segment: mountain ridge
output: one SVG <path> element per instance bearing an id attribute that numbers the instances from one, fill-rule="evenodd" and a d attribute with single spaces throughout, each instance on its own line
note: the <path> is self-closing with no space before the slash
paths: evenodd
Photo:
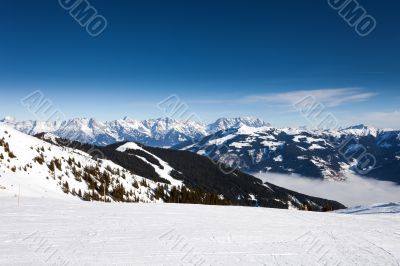
<path id="1" fill-rule="evenodd" d="M 196 142 L 183 143 L 174 147 L 175 149 L 186 150 L 213 158 L 217 158 L 229 156 L 238 158 L 236 164 L 239 169 L 248 173 L 265 172 L 271 172 L 289 174 L 297 174 L 308 177 L 322 179 L 344 180 L 347 172 L 351 171 L 380 180 L 400 183 L 400 131 L 392 130 L 382 130 L 364 126 L 353 127 L 335 130 L 306 130 L 291 128 L 280 128 L 267 127 L 253 128 L 244 126 L 237 129 L 231 129 L 207 136 Z"/>
<path id="2" fill-rule="evenodd" d="M 269 183 L 264 183 L 259 179 L 236 170 L 225 174 L 216 163 L 207 158 L 190 152 L 147 147 L 141 144 L 130 142 L 118 143 L 103 147 L 63 140 L 50 134 L 41 134 L 35 137 L 22 133 L 4 125 L 0 125 L 0 196 L 7 196 L 18 195 L 20 185 L 25 196 L 31 196 L 79 199 L 91 201 L 137 202 L 195 203 L 200 204 L 254 206 L 280 208 L 286 209 L 291 208 L 308 210 L 323 211 L 345 208 L 338 202 L 310 196 L 282 188 Z"/>
<path id="3" fill-rule="evenodd" d="M 251 117 L 231 118 L 221 118 L 210 124 L 204 124 L 196 121 L 178 120 L 168 118 L 164 118 L 141 120 L 137 120 L 127 117 L 120 119 L 110 121 L 102 122 L 92 118 L 75 118 L 63 121 L 36 121 L 32 120 L 24 121 L 17 121 L 11 117 L 7 117 L 0 122 L 9 125 L 17 130 L 27 134 L 33 135 L 41 133 L 52 133 L 62 138 L 74 140 L 81 142 L 104 146 L 118 142 L 127 141 L 137 141 L 146 145 L 162 147 L 170 147 L 182 142 L 196 140 L 219 131 L 234 127 L 236 128 L 245 125 L 255 127 L 266 126 L 270 124 L 259 119 Z"/>

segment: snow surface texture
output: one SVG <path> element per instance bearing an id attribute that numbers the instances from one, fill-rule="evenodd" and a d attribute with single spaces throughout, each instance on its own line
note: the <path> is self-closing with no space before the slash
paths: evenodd
<path id="1" fill-rule="evenodd" d="M 308 265 L 400 265 L 400 214 L 368 214 L 362 215 L 331 213 L 316 213 L 260 208 L 201 206 L 202 205 L 93 203 L 23 198 L 18 208 L 16 198 L 1 198 L 0 213 L 0 265 Z"/>
<path id="2" fill-rule="evenodd" d="M 400 213 L 400 202 L 398 203 L 377 204 L 376 204 L 369 206 L 357 206 L 355 207 L 337 211 L 335 211 L 339 213 L 356 214 L 362 215 L 365 214 L 370 214 L 391 213 Z"/>

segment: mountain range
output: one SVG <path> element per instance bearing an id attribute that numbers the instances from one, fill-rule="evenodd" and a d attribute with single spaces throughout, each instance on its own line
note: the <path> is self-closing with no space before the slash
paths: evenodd
<path id="1" fill-rule="evenodd" d="M 186 151 L 148 147 L 134 142 L 117 143 L 106 146 L 95 146 L 58 138 L 48 133 L 42 133 L 35 137 L 17 131 L 5 125 L 0 125 L 0 193 L 12 196 L 36 197 L 81 199 L 86 201 L 191 203 L 200 204 L 254 206 L 280 208 L 286 209 L 291 208 L 304 210 L 325 211 L 345 208 L 339 202 L 309 196 L 268 183 L 237 170 L 226 173 L 221 170 L 220 165 L 206 157 Z"/>
<path id="2" fill-rule="evenodd" d="M 273 128 L 269 123 L 253 117 L 231 118 L 221 118 L 208 125 L 193 121 L 181 121 L 168 118 L 151 119 L 141 121 L 128 118 L 106 122 L 100 122 L 94 119 L 81 118 L 58 122 L 23 121 L 19 122 L 9 117 L 0 121 L 2 123 L 26 134 L 35 135 L 41 133 L 52 133 L 56 137 L 101 146 L 105 146 L 127 141 L 140 143 L 147 146 L 158 147 L 168 147 L 179 150 L 186 150 L 218 160 L 224 157 L 234 157 L 239 158 L 236 163 L 238 168 L 247 173 L 270 172 L 293 174 L 320 179 L 341 180 L 346 179 L 346 174 L 350 171 L 370 177 L 375 179 L 400 183 L 400 130 L 380 129 L 364 125 L 357 125 L 342 129 L 322 130 L 308 130 L 301 128 Z"/>
<path id="3" fill-rule="evenodd" d="M 400 131 L 394 130 L 377 129 L 363 125 L 359 125 L 343 129 L 333 130 L 305 130 L 293 128 L 279 128 L 266 127 L 254 128 L 244 126 L 223 131 L 210 135 L 195 143 L 187 142 L 174 147 L 178 149 L 186 150 L 213 158 L 217 160 L 227 156 L 237 158 L 235 164 L 242 170 L 249 173 L 262 172 L 270 172 L 300 175 L 313 178 L 337 180 L 344 180 L 349 171 L 379 180 L 390 181 L 400 184 Z"/>
<path id="4" fill-rule="evenodd" d="M 75 140 L 82 143 L 86 143 L 104 146 L 118 142 L 127 141 L 134 141 L 146 145 L 158 147 L 170 147 L 183 142 L 198 140 L 208 135 L 213 134 L 219 131 L 243 126 L 256 127 L 270 126 L 270 124 L 259 119 L 251 117 L 231 118 L 221 118 L 212 123 L 207 125 L 200 122 L 187 120 L 181 121 L 168 118 L 150 119 L 141 121 L 127 118 L 106 122 L 101 122 L 94 119 L 82 118 L 71 119 L 66 121 L 17 121 L 11 117 L 6 117 L 0 121 L 2 123 L 12 127 L 21 132 L 31 135 L 42 133 L 51 133 L 61 138 Z"/>

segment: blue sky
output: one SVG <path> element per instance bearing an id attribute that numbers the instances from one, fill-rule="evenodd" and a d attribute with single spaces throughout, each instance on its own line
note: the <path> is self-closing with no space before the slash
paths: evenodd
<path id="1" fill-rule="evenodd" d="M 292 126 L 308 124 L 306 120 L 292 108 L 291 102 L 301 96 L 315 94 L 326 110 L 334 115 L 342 125 L 365 123 L 381 127 L 400 128 L 400 67 L 399 2 L 394 0 L 361 0 L 357 1 L 377 20 L 377 28 L 368 37 L 361 37 L 324 1 L 268 0 L 236 1 L 163 0 L 119 1 L 93 0 L 89 2 L 107 19 L 108 26 L 100 36 L 92 37 L 54 0 L 30 1 L 2 1 L 0 12 L 0 116 L 13 115 L 19 120 L 33 119 L 37 116 L 22 106 L 19 100 L 37 89 L 68 117 L 94 117 L 100 120 L 110 120 L 127 116 L 139 119 L 158 117 L 166 115 L 155 105 L 170 95 L 176 95 L 205 123 L 220 117 L 253 116 L 259 117 L 277 126 Z"/>

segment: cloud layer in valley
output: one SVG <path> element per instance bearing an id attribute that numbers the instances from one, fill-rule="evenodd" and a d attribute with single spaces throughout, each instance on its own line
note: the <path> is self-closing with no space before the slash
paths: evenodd
<path id="1" fill-rule="evenodd" d="M 400 202 L 400 187 L 392 182 L 380 181 L 349 174 L 347 180 L 343 182 L 327 181 L 307 178 L 296 175 L 290 175 L 270 173 L 265 173 L 261 174 L 256 174 L 256 176 L 264 181 L 309 195 L 336 200 L 349 207 L 360 205 L 370 205 L 376 203 Z"/>

